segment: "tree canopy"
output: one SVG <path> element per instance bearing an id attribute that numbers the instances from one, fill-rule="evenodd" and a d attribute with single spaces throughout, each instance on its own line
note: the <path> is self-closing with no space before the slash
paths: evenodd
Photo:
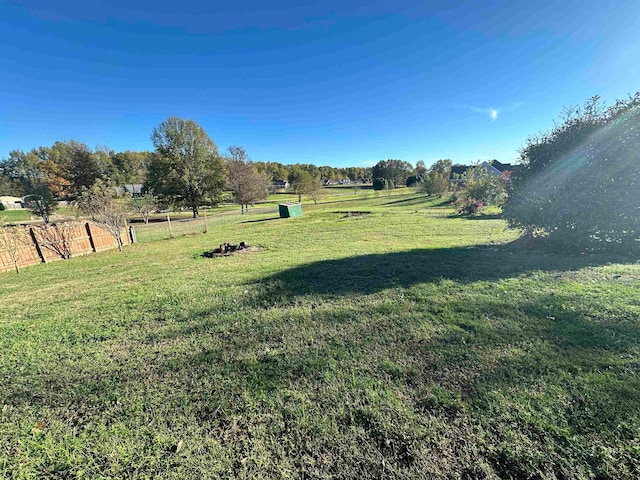
<path id="1" fill-rule="evenodd" d="M 248 210 L 249 205 L 263 199 L 267 198 L 269 181 L 267 175 L 259 172 L 251 161 L 244 148 L 237 146 L 230 146 L 225 157 L 229 186 L 233 194 L 235 201 L 241 205 L 241 209 L 243 213 Z"/>
<path id="2" fill-rule="evenodd" d="M 320 170 L 313 165 L 298 164 L 293 166 L 289 174 L 288 179 L 292 191 L 298 195 L 298 200 L 301 201 L 302 195 L 308 195 L 316 201 L 317 201 L 318 190 L 321 188 L 321 183 Z"/>
<path id="3" fill-rule="evenodd" d="M 206 203 L 217 204 L 221 201 L 226 179 L 223 161 L 215 144 L 201 127 L 194 120 L 186 120 L 176 117 L 170 117 L 153 130 L 152 139 L 155 151 L 151 158 L 146 186 L 166 202 L 176 206 L 184 206 L 191 209 L 194 218 L 198 217 L 200 206 Z"/>
<path id="4" fill-rule="evenodd" d="M 387 160 L 379 161 L 373 168 L 372 174 L 374 179 L 381 178 L 393 183 L 395 187 L 405 184 L 407 179 L 414 171 L 414 167 L 408 162 L 395 159 L 391 159 Z"/>

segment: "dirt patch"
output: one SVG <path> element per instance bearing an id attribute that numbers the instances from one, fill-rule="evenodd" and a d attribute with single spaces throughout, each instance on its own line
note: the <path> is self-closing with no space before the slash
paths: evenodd
<path id="1" fill-rule="evenodd" d="M 335 213 L 339 213 L 344 214 L 344 218 L 361 218 L 372 213 L 369 211 L 341 211 Z"/>
<path id="2" fill-rule="evenodd" d="M 252 253 L 263 250 L 262 248 L 257 246 L 251 246 L 247 244 L 243 241 L 236 245 L 226 242 L 220 245 L 219 247 L 202 253 L 202 256 L 206 258 L 212 258 L 229 256 L 239 254 Z"/>

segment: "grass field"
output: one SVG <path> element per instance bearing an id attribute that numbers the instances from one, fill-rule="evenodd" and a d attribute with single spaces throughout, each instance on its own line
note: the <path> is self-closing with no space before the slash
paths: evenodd
<path id="1" fill-rule="evenodd" d="M 204 234 L 136 245 L 122 253 L 108 252 L 24 269 L 22 274 L 0 273 L 0 440 L 0 478 L 367 478 L 636 479 L 640 477 L 640 267 L 637 254 L 560 254 L 528 248 L 496 218 L 457 218 L 446 202 L 413 197 L 380 197 L 309 208 L 301 219 L 275 219 L 274 215 L 229 217 Z M 205 260 L 199 254 L 225 241 L 244 241 L 262 248 L 255 253 Z"/>
<path id="2" fill-rule="evenodd" d="M 24 210 L 6 210 L 0 211 L 0 217 L 4 217 L 7 222 L 9 223 L 13 222 L 26 221 L 30 219 L 30 213 L 28 210 Z"/>

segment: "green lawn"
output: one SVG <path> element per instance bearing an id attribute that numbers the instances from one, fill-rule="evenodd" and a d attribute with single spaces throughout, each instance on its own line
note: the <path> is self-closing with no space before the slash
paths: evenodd
<path id="1" fill-rule="evenodd" d="M 4 217 L 8 223 L 15 222 L 26 221 L 30 219 L 30 211 L 21 209 L 19 210 L 6 210 L 0 211 L 0 217 Z"/>
<path id="2" fill-rule="evenodd" d="M 640 477 L 640 266 L 637 254 L 559 254 L 528 248 L 496 218 L 457 218 L 446 202 L 409 196 L 371 196 L 306 208 L 303 218 L 279 219 L 272 214 L 229 217 L 214 224 L 209 233 L 132 246 L 122 252 L 107 252 L 0 274 L 2 307 L 0 311 L 0 478 L 372 478 L 636 479 Z M 261 246 L 261 251 L 226 258 L 204 259 L 199 254 L 227 240 Z"/>

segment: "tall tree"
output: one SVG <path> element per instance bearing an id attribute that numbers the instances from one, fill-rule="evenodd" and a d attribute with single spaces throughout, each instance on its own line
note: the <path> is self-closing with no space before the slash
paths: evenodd
<path id="1" fill-rule="evenodd" d="M 71 187 L 71 194 L 72 198 L 77 198 L 81 193 L 83 189 L 91 187 L 102 174 L 97 156 L 92 152 L 86 144 L 73 140 L 71 140 L 65 143 L 69 167 Z"/>
<path id="2" fill-rule="evenodd" d="M 448 159 L 441 159 L 434 163 L 430 168 L 427 174 L 423 177 L 423 181 L 419 187 L 419 191 L 428 195 L 434 195 L 441 196 L 449 190 L 450 186 L 450 174 L 452 165 L 452 161 Z"/>
<path id="3" fill-rule="evenodd" d="M 259 200 L 267 198 L 269 181 L 266 175 L 259 172 L 251 161 L 247 153 L 243 147 L 235 146 L 230 146 L 225 156 L 229 185 L 233 193 L 235 201 L 241 205 L 241 210 L 243 214 L 248 210 L 249 205 L 254 203 Z"/>
<path id="4" fill-rule="evenodd" d="M 150 152 L 123 151 L 112 154 L 112 165 L 118 176 L 120 184 L 125 184 L 144 183 L 150 157 Z"/>
<path id="5" fill-rule="evenodd" d="M 45 223 L 48 223 L 50 217 L 57 207 L 57 203 L 54 197 L 53 188 L 57 188 L 60 184 L 57 180 L 58 177 L 52 172 L 52 162 L 44 161 L 38 155 L 36 150 L 27 153 L 18 150 L 10 151 L 9 158 L 2 164 L 9 177 L 20 182 L 26 203 L 29 210 L 42 217 Z"/>
<path id="6" fill-rule="evenodd" d="M 167 202 L 177 206 L 185 206 L 191 209 L 194 218 L 198 218 L 200 205 L 205 203 L 216 204 L 221 201 L 225 185 L 224 163 L 215 144 L 201 127 L 194 120 L 186 120 L 176 117 L 170 117 L 153 130 L 152 139 L 155 151 L 150 162 L 146 186 Z"/>
<path id="7" fill-rule="evenodd" d="M 302 201 L 302 195 L 308 195 L 312 197 L 317 204 L 318 193 L 318 189 L 321 188 L 321 182 L 319 169 L 312 165 L 299 165 L 294 165 L 289 174 L 288 180 L 289 180 L 291 190 L 298 195 L 298 201 Z"/>
<path id="8" fill-rule="evenodd" d="M 405 184 L 408 177 L 413 173 L 414 167 L 409 163 L 405 161 L 393 159 L 379 161 L 373 168 L 373 178 L 381 178 L 393 183 L 395 187 Z"/>
<path id="9" fill-rule="evenodd" d="M 424 161 L 420 160 L 416 163 L 416 166 L 414 172 L 415 176 L 420 177 L 424 177 L 428 171 L 425 165 Z"/>

